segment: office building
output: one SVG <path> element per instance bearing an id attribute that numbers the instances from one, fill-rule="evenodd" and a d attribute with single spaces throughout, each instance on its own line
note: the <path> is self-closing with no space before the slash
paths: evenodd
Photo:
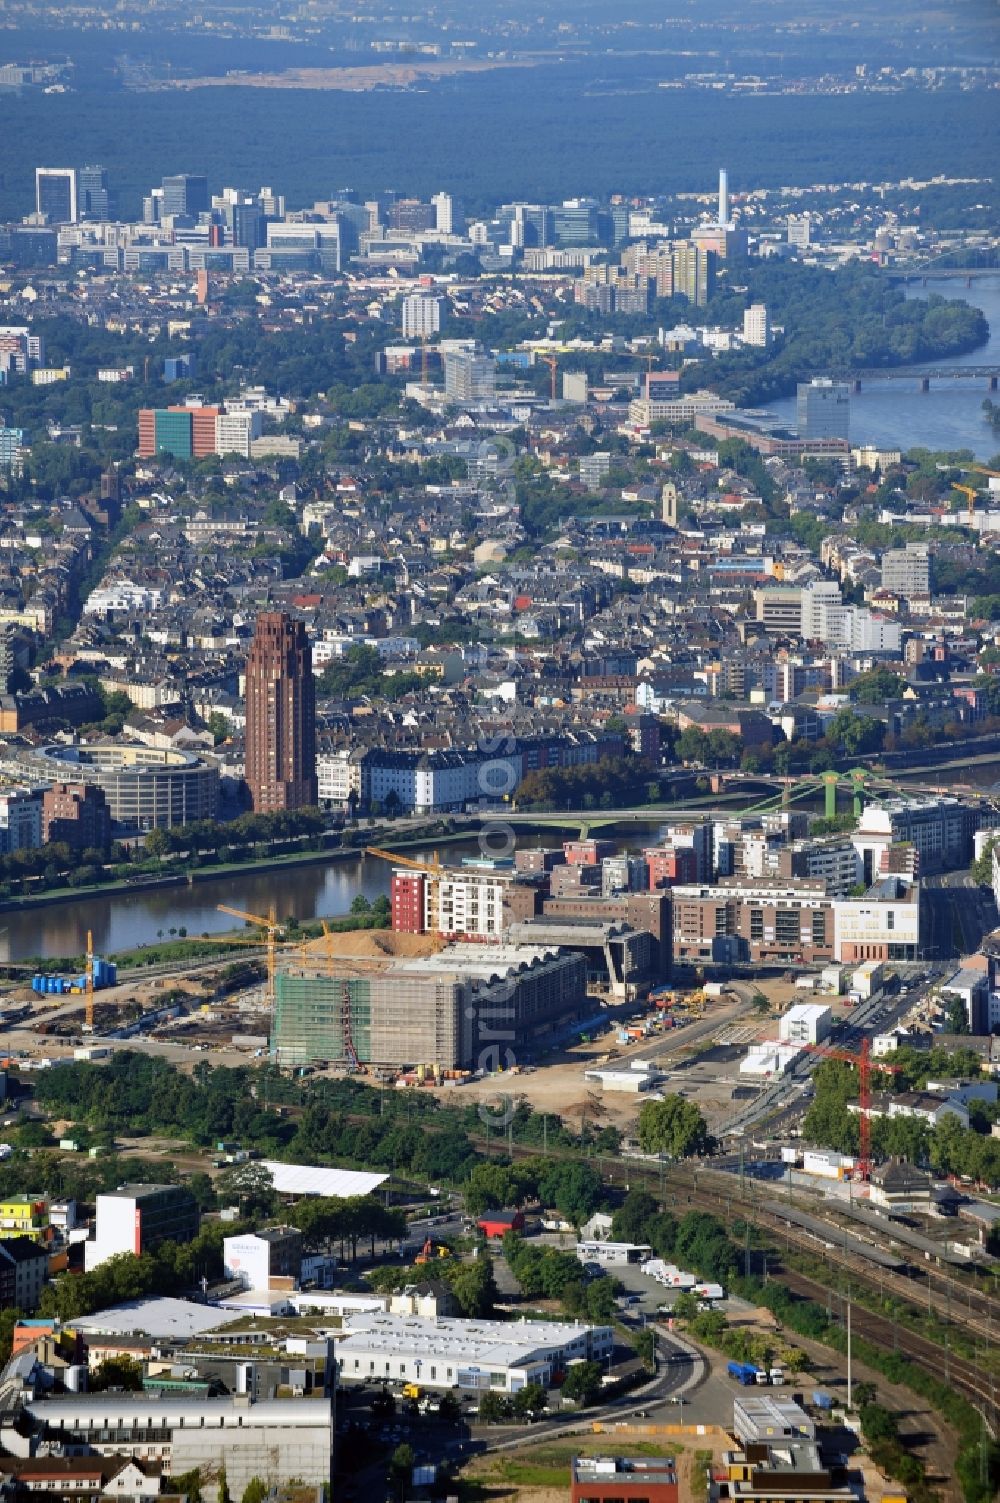
<path id="1" fill-rule="evenodd" d="M 674 960 L 767 963 L 811 963 L 834 958 L 834 906 L 821 881 L 797 881 L 724 879 L 716 886 L 675 885 L 672 890 Z"/>
<path id="2" fill-rule="evenodd" d="M 49 1254 L 46 1248 L 27 1238 L 0 1237 L 0 1309 L 21 1311 L 26 1314 L 32 1313 L 37 1307 L 49 1275 Z"/>
<path id="3" fill-rule="evenodd" d="M 44 217 L 52 224 L 77 223 L 79 216 L 77 174 L 75 169 L 46 168 L 40 167 L 35 171 L 36 194 L 36 214 Z"/>
<path id="4" fill-rule="evenodd" d="M 553 1376 L 575 1360 L 608 1361 L 614 1350 L 613 1328 L 556 1321 L 429 1320 L 388 1314 L 361 1314 L 344 1316 L 345 1331 L 336 1342 L 341 1382 L 407 1381 L 438 1389 L 455 1388 L 513 1393 L 529 1383 L 550 1387 Z"/>
<path id="5" fill-rule="evenodd" d="M 278 1279 L 297 1284 L 302 1268 L 303 1240 L 302 1233 L 294 1227 L 278 1226 L 223 1239 L 224 1274 L 227 1278 L 240 1281 L 249 1290 L 267 1290 Z"/>
<path id="6" fill-rule="evenodd" d="M 278 972 L 271 1053 L 281 1066 L 295 1066 L 319 1060 L 347 1063 L 352 1049 L 362 1063 L 388 1067 L 425 1067 L 434 1072 L 500 1066 L 509 1055 L 518 1057 L 579 1013 L 586 1000 L 587 969 L 581 954 L 536 944 L 499 944 L 483 940 L 454 944 L 423 958 L 356 960 L 338 958 L 333 965 L 307 964 L 285 968 Z"/>
<path id="7" fill-rule="evenodd" d="M 25 789 L 8 789 L 0 793 L 0 854 L 6 855 L 21 850 L 37 849 L 43 844 L 42 831 L 42 795 L 40 791 Z"/>
<path id="8" fill-rule="evenodd" d="M 41 813 L 42 843 L 62 842 L 74 850 L 103 849 L 111 843 L 111 818 L 105 794 L 100 788 L 83 783 L 56 782 L 43 791 Z"/>
<path id="9" fill-rule="evenodd" d="M 800 439 L 849 439 L 850 398 L 848 385 L 825 378 L 815 378 L 809 382 L 797 384 L 797 431 Z"/>
<path id="10" fill-rule="evenodd" d="M 38 747 L 24 747 L 15 758 L 19 774 L 32 781 L 68 784 L 85 783 L 103 791 L 113 824 L 124 832 L 141 832 L 155 827 L 167 828 L 217 816 L 219 800 L 219 767 L 187 752 L 138 744 L 92 744 L 87 747 L 54 743 Z M 89 699 L 81 701 L 78 724 L 96 718 Z M 59 711 L 58 700 L 52 708 Z"/>
<path id="11" fill-rule="evenodd" d="M 811 217 L 806 214 L 801 216 L 792 216 L 788 218 L 786 230 L 788 243 L 800 250 L 807 250 L 811 243 Z"/>
<path id="12" fill-rule="evenodd" d="M 142 1394 L 104 1392 L 93 1394 L 73 1394 L 30 1401 L 24 1407 L 24 1419 L 39 1441 L 43 1435 L 56 1440 L 66 1451 L 108 1457 L 126 1457 L 161 1468 L 166 1478 L 201 1469 L 203 1475 L 217 1475 L 223 1469 L 233 1494 L 240 1497 L 253 1480 L 273 1488 L 294 1481 L 315 1496 L 330 1491 L 334 1428 L 332 1401 L 314 1396 L 255 1402 L 244 1393 L 208 1398 L 158 1392 Z"/>
<path id="13" fill-rule="evenodd" d="M 218 455 L 237 454 L 249 459 L 253 441 L 261 437 L 263 430 L 262 415 L 259 410 L 230 410 L 218 412 L 215 423 L 215 439 L 214 452 Z"/>
<path id="14" fill-rule="evenodd" d="M 441 299 L 421 294 L 414 294 L 403 299 L 402 308 L 402 332 L 405 339 L 422 339 L 431 338 L 439 332 L 441 325 Z"/>
<path id="15" fill-rule="evenodd" d="M 246 778 L 255 812 L 273 812 L 317 804 L 315 757 L 315 689 L 311 649 L 303 623 L 281 612 L 265 612 L 258 616 L 255 633 L 246 662 Z"/>
<path id="16" fill-rule="evenodd" d="M 460 235 L 465 227 L 465 219 L 460 201 L 448 193 L 442 192 L 432 196 L 431 203 L 435 213 L 434 228 L 438 233 L 448 235 Z"/>
<path id="17" fill-rule="evenodd" d="M 559 247 L 583 247 L 596 246 L 600 243 L 599 226 L 599 206 L 595 200 L 587 198 L 564 201 L 561 205 L 555 206 L 552 211 L 552 222 L 555 244 Z"/>
<path id="18" fill-rule="evenodd" d="M 107 171 L 103 167 L 93 165 L 80 168 L 77 176 L 78 209 L 80 218 L 99 222 L 109 220 L 111 212 L 111 198 Z"/>
<path id="19" fill-rule="evenodd" d="M 163 178 L 160 217 L 183 217 L 195 219 L 210 209 L 207 179 L 204 175 L 181 174 Z"/>
<path id="20" fill-rule="evenodd" d="M 927 543 L 909 542 L 903 548 L 887 550 L 881 557 L 881 580 L 883 589 L 907 598 L 916 595 L 928 595 L 931 589 L 931 561 Z"/>
<path id="21" fill-rule="evenodd" d="M 679 1497 L 678 1480 L 674 1460 L 668 1457 L 642 1457 L 636 1458 L 588 1456 L 575 1456 L 571 1462 L 571 1503 L 676 1503 Z"/>
<path id="22" fill-rule="evenodd" d="M 950 796 L 885 799 L 866 807 L 851 838 L 863 865 L 862 881 L 872 883 L 880 875 L 882 854 L 891 847 L 905 844 L 916 849 L 920 873 L 944 871 L 966 866 L 972 858 L 974 834 L 979 829 L 994 827 L 997 816 L 991 811 Z"/>
<path id="23" fill-rule="evenodd" d="M 768 311 L 765 303 L 754 303 L 744 310 L 743 323 L 743 343 L 753 346 L 765 348 L 770 344 L 771 335 Z"/>
<path id="24" fill-rule="evenodd" d="M 189 1190 L 179 1185 L 127 1184 L 118 1189 L 96 1197 L 96 1227 L 94 1237 L 85 1244 L 85 1267 L 88 1272 L 110 1258 L 126 1252 L 139 1256 L 167 1241 L 182 1244 L 192 1241 L 198 1232 L 200 1217 L 197 1205 Z"/>
<path id="25" fill-rule="evenodd" d="M 51 1237 L 49 1203 L 45 1196 L 23 1193 L 0 1200 L 0 1235 L 5 1239 L 25 1239 L 45 1244 Z"/>
<path id="26" fill-rule="evenodd" d="M 823 1004 L 796 1004 L 787 1010 L 779 1022 L 779 1038 L 783 1043 L 816 1044 L 822 1042 L 832 1030 L 832 1008 Z"/>
<path id="27" fill-rule="evenodd" d="M 217 421 L 223 409 L 194 403 L 158 409 L 140 409 L 138 421 L 138 452 L 140 459 L 166 455 L 181 460 L 205 458 L 217 452 Z"/>
<path id="28" fill-rule="evenodd" d="M 445 354 L 445 396 L 456 403 L 469 404 L 492 401 L 496 391 L 496 360 L 481 351 L 449 351 Z"/>

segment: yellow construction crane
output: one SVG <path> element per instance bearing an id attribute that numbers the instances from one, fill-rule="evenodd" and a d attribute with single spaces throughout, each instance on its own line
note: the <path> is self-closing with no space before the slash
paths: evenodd
<path id="1" fill-rule="evenodd" d="M 92 1033 L 94 1029 L 94 957 L 92 931 L 88 930 L 87 935 L 86 964 L 86 980 L 85 1023 L 86 1031 Z"/>
<path id="2" fill-rule="evenodd" d="M 536 357 L 539 362 L 549 367 L 550 373 L 550 399 L 554 402 L 557 396 L 557 381 L 558 361 L 555 355 L 547 355 L 536 353 Z"/>
<path id="3" fill-rule="evenodd" d="M 266 930 L 267 974 L 267 1001 L 269 1006 L 273 1007 L 275 996 L 276 953 L 279 934 L 283 927 L 277 923 L 275 910 L 272 906 L 267 917 L 252 914 L 224 905 L 217 905 L 217 910 Z"/>
<path id="4" fill-rule="evenodd" d="M 952 487 L 965 495 L 968 502 L 968 524 L 971 528 L 974 524 L 974 509 L 976 500 L 985 493 L 967 484 L 953 482 Z M 1000 477 L 1000 472 L 981 465 L 962 466 L 962 472 L 968 474 L 982 475 L 988 477 Z"/>
<path id="5" fill-rule="evenodd" d="M 437 936 L 440 932 L 439 909 L 439 885 L 442 875 L 448 870 L 441 864 L 435 851 L 433 861 L 428 861 L 400 855 L 387 849 L 375 847 L 365 847 L 365 854 L 385 860 L 395 865 L 423 872 L 428 875 L 429 913 L 429 930 Z"/>

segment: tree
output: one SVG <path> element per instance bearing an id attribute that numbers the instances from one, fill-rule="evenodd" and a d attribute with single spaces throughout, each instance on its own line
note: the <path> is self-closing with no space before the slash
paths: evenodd
<path id="1" fill-rule="evenodd" d="M 898 1423 L 894 1414 L 874 1402 L 860 1405 L 860 1420 L 865 1439 L 868 1443 L 894 1441 L 898 1438 Z"/>
<path id="2" fill-rule="evenodd" d="M 492 1260 L 485 1252 L 472 1263 L 461 1263 L 456 1260 L 448 1260 L 456 1265 L 453 1272 L 450 1268 L 444 1272 L 463 1315 L 470 1319 L 486 1317 L 492 1313 L 498 1292 L 493 1273 Z"/>
<path id="3" fill-rule="evenodd" d="M 237 1202 L 242 1212 L 248 1215 L 268 1216 L 275 1211 L 276 1199 L 272 1174 L 262 1163 L 244 1162 L 233 1166 L 222 1174 L 217 1182 L 217 1194 L 222 1198 L 230 1198 Z"/>
<path id="4" fill-rule="evenodd" d="M 684 1158 L 707 1151 L 711 1142 L 705 1121 L 697 1107 L 679 1096 L 671 1095 L 658 1102 L 646 1101 L 640 1109 L 638 1137 L 643 1151 L 649 1153 L 662 1153 L 674 1159 Z"/>
<path id="5" fill-rule="evenodd" d="M 458 1400 L 452 1393 L 446 1392 L 441 1396 L 439 1414 L 442 1422 L 453 1424 L 459 1422 L 462 1416 L 461 1406 Z"/>
<path id="6" fill-rule="evenodd" d="M 656 1337 L 654 1332 L 646 1328 L 636 1334 L 634 1343 L 636 1354 L 650 1372 L 655 1371 L 656 1361 Z"/>
<path id="7" fill-rule="evenodd" d="M 142 1390 L 143 1370 L 141 1363 L 127 1356 L 107 1357 L 99 1364 L 90 1377 L 88 1386 L 91 1391 L 121 1390 L 129 1392 L 138 1392 Z"/>
<path id="8" fill-rule="evenodd" d="M 229 1490 L 228 1485 L 225 1467 L 223 1466 L 220 1470 L 218 1482 L 217 1497 L 217 1503 L 232 1503 L 231 1495 Z"/>
<path id="9" fill-rule="evenodd" d="M 499 1392 L 485 1391 L 479 1400 L 478 1417 L 481 1423 L 488 1424 L 494 1424 L 503 1423 L 511 1417 L 512 1411 L 511 1400 Z"/>
<path id="10" fill-rule="evenodd" d="M 975 882 L 980 886 L 992 886 L 992 869 L 993 851 L 997 842 L 995 836 L 986 842 L 981 855 L 973 860 L 970 867 L 971 874 Z"/>
<path id="11" fill-rule="evenodd" d="M 405 1442 L 397 1446 L 391 1457 L 389 1466 L 391 1481 L 399 1488 L 401 1497 L 411 1481 L 416 1458 L 412 1447 Z"/>
<path id="12" fill-rule="evenodd" d="M 602 1370 L 600 1364 L 594 1361 L 584 1361 L 573 1365 L 569 1369 L 562 1387 L 562 1396 L 577 1401 L 582 1407 L 592 1404 L 600 1394 L 602 1386 Z"/>
<path id="13" fill-rule="evenodd" d="M 146 854 L 159 861 L 170 849 L 171 842 L 169 837 L 165 831 L 157 827 L 147 831 L 144 842 L 144 847 Z"/>
<path id="14" fill-rule="evenodd" d="M 540 1416 L 547 1409 L 547 1395 L 545 1389 L 539 1383 L 528 1383 L 518 1391 L 513 1400 L 514 1415 L 519 1418 L 536 1417 Z"/>
<path id="15" fill-rule="evenodd" d="M 642 1243 L 649 1241 L 648 1230 L 649 1224 L 658 1212 L 658 1203 L 648 1191 L 641 1189 L 629 1190 L 622 1204 L 613 1215 L 611 1233 L 612 1240 L 625 1242 Z"/>
<path id="16" fill-rule="evenodd" d="M 614 1318 L 616 1311 L 615 1285 L 613 1279 L 606 1277 L 601 1277 L 591 1281 L 586 1287 L 585 1301 L 587 1318 L 597 1323 L 610 1324 Z"/>
<path id="17" fill-rule="evenodd" d="M 961 997 L 955 996 L 948 999 L 945 1009 L 949 1032 L 961 1035 L 970 1033 L 967 1010 L 964 1002 Z"/>
<path id="18" fill-rule="evenodd" d="M 200 1468 L 194 1468 L 186 1472 L 178 1474 L 171 1479 L 179 1494 L 186 1495 L 189 1503 L 202 1503 L 201 1481 Z M 245 1492 L 242 1503 L 262 1503 L 266 1496 L 266 1492 L 260 1496 L 248 1499 Z"/>

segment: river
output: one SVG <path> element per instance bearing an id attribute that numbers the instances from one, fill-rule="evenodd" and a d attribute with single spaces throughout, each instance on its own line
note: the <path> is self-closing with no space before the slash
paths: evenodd
<path id="1" fill-rule="evenodd" d="M 1000 435 L 995 435 L 982 410 L 983 399 L 989 395 L 986 382 L 972 379 L 932 382 L 929 392 L 921 392 L 916 378 L 912 381 L 871 381 L 851 397 L 850 436 L 852 444 L 872 444 L 882 448 L 906 450 L 915 447 L 943 450 L 969 449 L 982 461 L 1000 451 Z M 989 342 L 966 354 L 931 362 L 932 368 L 956 368 L 985 365 L 1000 366 L 1000 273 L 973 279 L 969 288 L 962 276 L 929 280 L 926 286 L 906 284 L 907 298 L 925 298 L 933 292 L 947 298 L 963 299 L 982 309 L 990 325 Z M 795 397 L 770 403 L 767 409 L 793 428 L 796 422 Z"/>
<path id="2" fill-rule="evenodd" d="M 282 867 L 277 878 L 265 872 L 235 873 L 190 885 L 89 897 L 32 909 L 0 912 L 0 961 L 15 961 L 32 956 L 70 956 L 84 953 L 88 929 L 93 934 L 95 953 L 107 955 L 173 937 L 183 927 L 188 937 L 231 932 L 240 923 L 217 910 L 220 903 L 263 916 L 274 902 L 279 919 L 294 915 L 299 920 L 346 915 L 359 892 L 370 900 L 389 893 L 391 866 L 379 857 L 355 857 L 299 867 Z M 656 844 L 666 827 L 652 820 L 648 825 L 631 825 L 621 848 Z M 457 864 L 463 856 L 479 855 L 478 843 L 472 840 L 442 847 L 442 858 Z M 554 831 L 545 835 L 518 832 L 518 843 L 528 846 L 559 844 L 563 833 Z M 406 855 L 417 858 L 433 852 L 407 848 Z"/>

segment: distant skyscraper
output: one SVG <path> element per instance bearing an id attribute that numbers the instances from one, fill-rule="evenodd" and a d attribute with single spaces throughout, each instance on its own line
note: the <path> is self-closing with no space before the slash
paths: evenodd
<path id="1" fill-rule="evenodd" d="M 492 400 L 496 390 L 496 363 L 493 358 L 481 352 L 463 351 L 448 351 L 445 357 L 445 396 L 459 403 L 472 403 Z"/>
<path id="2" fill-rule="evenodd" d="M 807 213 L 799 217 L 791 216 L 787 221 L 787 242 L 799 249 L 807 249 L 811 243 L 811 218 Z"/>
<path id="3" fill-rule="evenodd" d="M 719 176 L 718 205 L 718 223 L 723 226 L 728 225 L 729 219 L 728 173 L 726 169 L 720 169 Z"/>
<path id="4" fill-rule="evenodd" d="M 770 344 L 770 328 L 768 311 L 766 305 L 762 303 L 754 303 L 744 311 L 743 322 L 743 341 L 751 346 L 766 347 Z"/>
<path id="5" fill-rule="evenodd" d="M 429 338 L 439 332 L 441 320 L 441 301 L 437 298 L 416 294 L 404 298 L 402 306 L 402 333 L 406 339 L 418 339 Z"/>
<path id="6" fill-rule="evenodd" d="M 82 167 L 77 176 L 79 218 L 100 221 L 107 220 L 110 216 L 110 195 L 108 175 L 104 168 L 96 165 Z"/>
<path id="7" fill-rule="evenodd" d="M 848 438 L 850 405 L 849 386 L 824 378 L 817 378 L 808 383 L 799 383 L 797 387 L 797 426 L 798 436 L 805 439 Z"/>
<path id="8" fill-rule="evenodd" d="M 181 174 L 162 178 L 163 199 L 161 212 L 165 216 L 184 216 L 194 218 L 209 209 L 209 199 L 207 179 L 204 175 Z"/>
<path id="9" fill-rule="evenodd" d="M 45 215 L 51 223 L 75 223 L 79 219 L 76 169 L 36 168 L 36 210 L 39 215 Z"/>
<path id="10" fill-rule="evenodd" d="M 442 192 L 431 197 L 431 203 L 435 212 L 435 228 L 437 232 L 450 235 L 459 234 L 464 228 L 464 216 L 460 202 L 449 194 Z"/>
<path id="11" fill-rule="evenodd" d="M 255 811 L 270 812 L 316 804 L 318 798 L 315 763 L 315 688 L 310 647 L 303 624 L 282 612 L 265 612 L 257 617 L 255 635 L 246 662 L 246 777 Z"/>

